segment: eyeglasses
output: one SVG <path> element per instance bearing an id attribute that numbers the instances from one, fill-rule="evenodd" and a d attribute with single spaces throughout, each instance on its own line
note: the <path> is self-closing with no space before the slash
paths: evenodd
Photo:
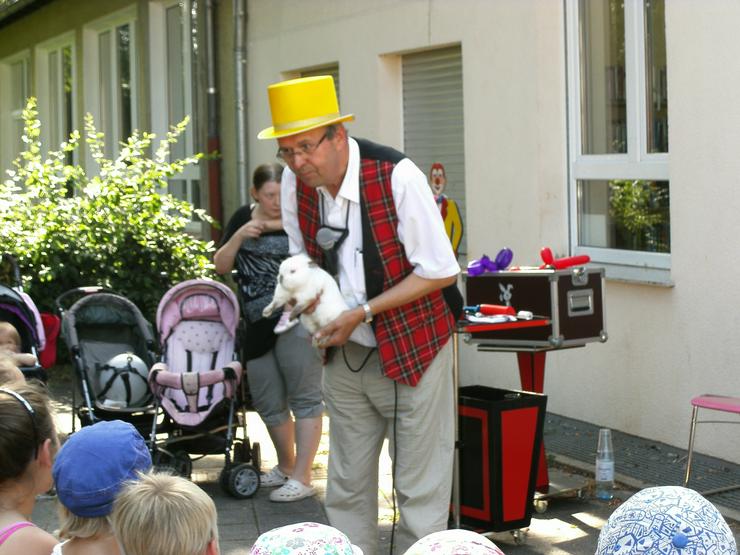
<path id="1" fill-rule="evenodd" d="M 309 156 L 314 153 L 321 144 L 327 137 L 326 131 L 321 138 L 315 143 L 306 142 L 298 145 L 297 149 L 289 148 L 279 148 L 276 154 L 277 158 L 289 164 L 294 159 L 296 155 L 300 154 L 304 156 Z"/>

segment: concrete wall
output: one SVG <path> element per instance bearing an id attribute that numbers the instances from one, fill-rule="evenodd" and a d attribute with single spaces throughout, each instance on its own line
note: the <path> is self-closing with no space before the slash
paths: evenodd
<path id="1" fill-rule="evenodd" d="M 464 92 L 467 218 L 466 233 L 472 256 L 510 246 L 519 264 L 537 264 L 539 248 L 545 244 L 557 252 L 568 252 L 568 191 L 564 20 L 563 3 L 550 0 L 382 0 L 366 4 L 340 0 L 294 1 L 250 0 L 248 34 L 249 153 L 251 166 L 272 158 L 276 143 L 257 141 L 256 132 L 270 124 L 266 87 L 292 71 L 333 62 L 339 62 L 343 112 L 354 112 L 358 118 L 348 126 L 351 133 L 402 148 L 400 53 L 458 43 L 462 45 Z M 666 3 L 668 67 L 673 288 L 611 280 L 607 281 L 607 342 L 548 354 L 545 388 L 553 412 L 684 447 L 687 439 L 691 396 L 710 391 L 740 394 L 738 374 L 740 316 L 733 309 L 737 298 L 732 261 L 738 257 L 733 238 L 738 235 L 740 108 L 734 97 L 740 86 L 740 38 L 740 5 L 730 0 L 672 0 Z M 461 382 L 516 388 L 520 384 L 513 353 L 479 353 L 471 346 L 461 346 Z M 709 427 L 701 431 L 697 449 L 734 461 L 740 460 L 740 442 L 727 440 L 727 430 Z"/>

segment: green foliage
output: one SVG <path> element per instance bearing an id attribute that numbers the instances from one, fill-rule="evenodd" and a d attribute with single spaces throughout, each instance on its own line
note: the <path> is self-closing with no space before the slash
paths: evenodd
<path id="1" fill-rule="evenodd" d="M 668 240 L 661 228 L 667 219 L 668 201 L 667 189 L 655 183 L 642 180 L 613 180 L 609 182 L 610 196 L 610 208 L 609 212 L 614 221 L 617 231 L 622 237 L 621 246 L 628 249 L 667 252 L 668 246 Z"/>
<path id="2" fill-rule="evenodd" d="M 14 254 L 20 266 L 25 288 L 41 310 L 51 310 L 57 295 L 72 288 L 87 285 L 103 285 L 119 292 L 134 302 L 151 321 L 162 294 L 173 284 L 186 279 L 213 275 L 209 255 L 214 247 L 186 232 L 186 225 L 195 217 L 211 222 L 205 212 L 165 192 L 168 178 L 178 175 L 188 165 L 198 163 L 201 155 L 170 161 L 169 150 L 187 126 L 187 119 L 173 128 L 159 144 L 151 158 L 147 154 L 156 136 L 145 132 L 136 132 L 123 144 L 117 159 L 105 159 L 103 135 L 97 131 L 89 114 L 85 117 L 86 142 L 96 167 L 85 169 L 67 162 L 80 143 L 80 134 L 76 130 L 60 147 L 43 158 L 40 137 L 41 128 L 35 101 L 32 97 L 23 113 L 25 128 L 23 139 L 27 147 L 13 163 L 14 169 L 8 171 L 9 179 L 0 184 L 0 251 Z"/>

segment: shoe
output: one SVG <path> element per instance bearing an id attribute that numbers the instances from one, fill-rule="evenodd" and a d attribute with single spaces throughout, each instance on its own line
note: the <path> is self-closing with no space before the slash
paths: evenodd
<path id="1" fill-rule="evenodd" d="M 282 472 L 276 464 L 270 471 L 266 473 L 262 473 L 260 477 L 260 485 L 263 487 L 275 487 L 284 485 L 289 479 L 289 476 Z"/>
<path id="2" fill-rule="evenodd" d="M 316 492 L 314 486 L 306 486 L 301 482 L 291 478 L 280 488 L 270 493 L 269 497 L 270 501 L 277 502 L 288 502 L 297 501 L 315 495 Z"/>
<path id="3" fill-rule="evenodd" d="M 281 334 L 287 331 L 299 323 L 298 317 L 292 320 L 290 318 L 290 312 L 284 311 L 281 315 L 280 319 L 275 327 L 274 326 L 273 332 L 276 334 Z"/>

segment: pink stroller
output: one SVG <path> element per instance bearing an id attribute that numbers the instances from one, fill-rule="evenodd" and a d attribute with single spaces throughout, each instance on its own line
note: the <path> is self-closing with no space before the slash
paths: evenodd
<path id="1" fill-rule="evenodd" d="M 183 282 L 171 288 L 160 301 L 156 318 L 162 349 L 162 361 L 153 366 L 148 377 L 158 415 L 160 406 L 164 413 L 164 422 L 158 423 L 155 417 L 151 437 L 152 458 L 157 468 L 165 467 L 189 478 L 192 468 L 191 454 L 202 456 L 224 452 L 225 464 L 220 476 L 221 487 L 236 498 L 248 498 L 255 494 L 260 485 L 259 472 L 249 461 L 260 448 L 250 448 L 243 411 L 238 401 L 243 368 L 235 358 L 235 333 L 239 318 L 238 300 L 227 286 L 211 280 L 197 279 Z M 244 429 L 243 440 L 234 442 L 240 419 Z M 160 427 L 169 434 L 166 440 L 157 442 L 157 434 Z"/>

